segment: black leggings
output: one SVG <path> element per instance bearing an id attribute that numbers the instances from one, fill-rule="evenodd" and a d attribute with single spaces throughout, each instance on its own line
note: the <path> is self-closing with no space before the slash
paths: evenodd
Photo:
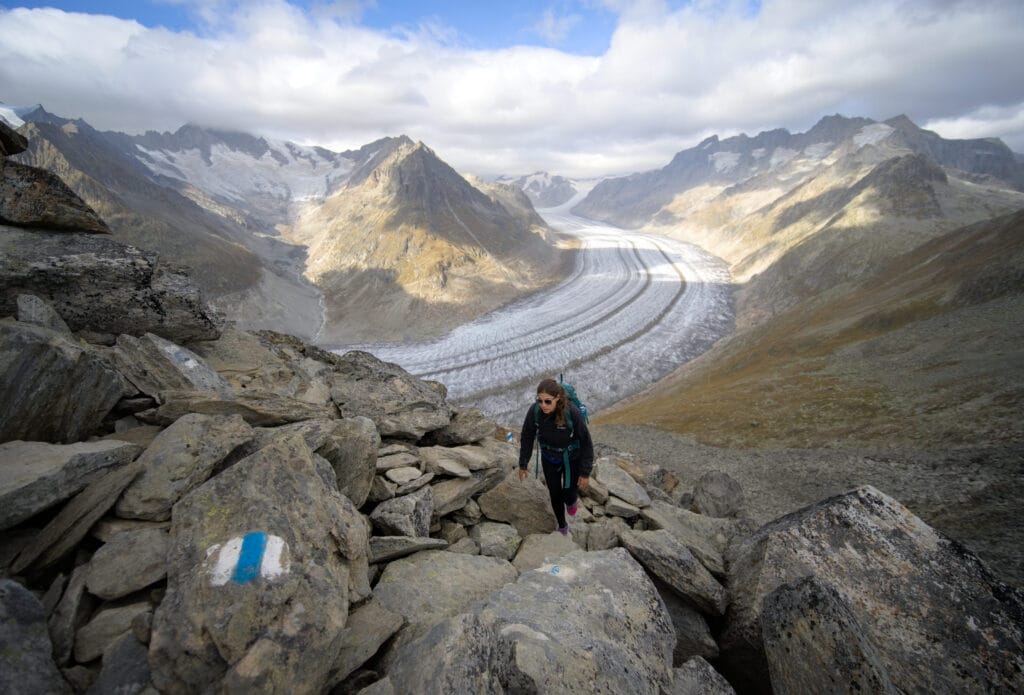
<path id="1" fill-rule="evenodd" d="M 578 498 L 577 486 L 578 482 L 579 461 L 570 459 L 570 466 L 571 484 L 568 489 L 564 488 L 564 474 L 563 465 L 550 463 L 542 456 L 542 466 L 545 479 L 548 489 L 551 503 L 559 528 L 566 527 L 565 508 L 574 504 Z"/>

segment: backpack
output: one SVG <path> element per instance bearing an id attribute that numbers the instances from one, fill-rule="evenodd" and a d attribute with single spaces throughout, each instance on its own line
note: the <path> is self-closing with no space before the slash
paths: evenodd
<path id="1" fill-rule="evenodd" d="M 580 399 L 574 387 L 570 384 L 564 382 L 564 375 L 560 373 L 559 380 L 560 384 L 566 393 L 569 399 L 580 411 L 586 423 L 589 424 L 589 419 L 588 408 Z"/>
<path id="2" fill-rule="evenodd" d="M 580 447 L 579 439 L 575 435 L 571 414 L 566 413 L 566 421 L 570 434 L 571 442 L 569 446 L 563 449 L 547 448 L 562 453 L 565 478 L 563 486 L 567 489 L 571 486 L 569 460 L 569 452 Z M 581 402 L 573 386 L 564 382 L 564 377 L 561 373 L 558 381 L 569 399 L 577 408 L 583 417 L 585 422 L 589 424 L 588 410 L 586 405 Z M 536 442 L 537 452 L 535 467 L 535 477 L 539 477 L 539 472 L 542 447 L 539 436 L 539 429 L 540 407 L 535 404 L 533 408 L 534 422 L 538 435 Z"/>

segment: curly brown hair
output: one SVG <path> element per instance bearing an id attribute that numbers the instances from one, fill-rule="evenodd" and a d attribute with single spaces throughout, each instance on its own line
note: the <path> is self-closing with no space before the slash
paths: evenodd
<path id="1" fill-rule="evenodd" d="M 557 397 L 554 413 L 556 425 L 563 426 L 566 424 L 566 417 L 565 413 L 567 400 L 567 396 L 565 391 L 559 383 L 553 379 L 548 378 L 541 381 L 537 388 L 537 394 L 544 394 Z"/>

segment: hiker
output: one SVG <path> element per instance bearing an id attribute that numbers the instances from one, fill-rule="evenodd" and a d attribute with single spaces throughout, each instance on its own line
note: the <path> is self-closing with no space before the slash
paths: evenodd
<path id="1" fill-rule="evenodd" d="M 591 436 L 584 416 L 570 399 L 561 385 L 553 379 L 545 379 L 538 384 L 536 401 L 527 412 L 520 435 L 519 480 L 525 481 L 535 439 L 539 439 L 539 454 L 559 532 L 567 536 L 568 530 L 565 512 L 574 517 L 578 508 L 578 489 L 585 489 L 588 485 L 594 457 Z"/>

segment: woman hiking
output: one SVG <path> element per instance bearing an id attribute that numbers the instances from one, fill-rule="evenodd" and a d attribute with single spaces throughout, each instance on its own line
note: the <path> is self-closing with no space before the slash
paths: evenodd
<path id="1" fill-rule="evenodd" d="M 578 408 L 571 402 L 562 386 L 553 379 L 545 379 L 538 384 L 536 401 L 527 412 L 520 435 L 519 480 L 525 480 L 535 438 L 538 442 L 544 477 L 549 491 L 552 508 L 558 524 L 558 531 L 563 535 L 569 534 L 565 512 L 574 517 L 578 508 L 578 489 L 586 489 L 594 459 L 592 439 L 584 417 Z"/>

